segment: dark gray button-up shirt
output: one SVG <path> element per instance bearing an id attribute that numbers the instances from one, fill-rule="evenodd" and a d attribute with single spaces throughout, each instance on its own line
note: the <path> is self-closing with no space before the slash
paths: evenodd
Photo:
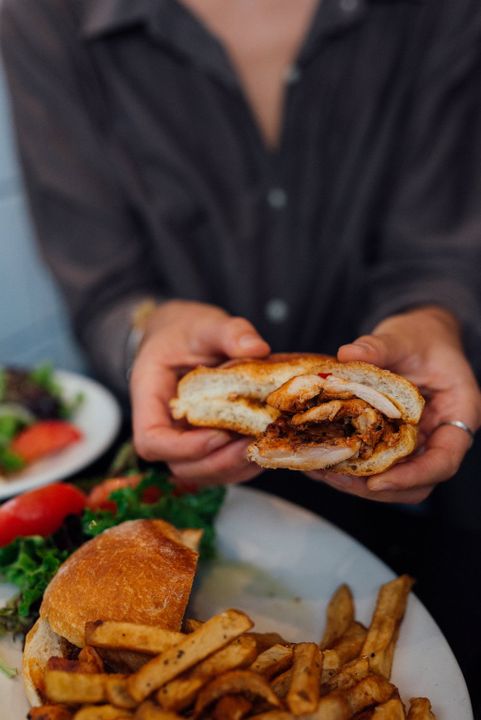
<path id="1" fill-rule="evenodd" d="M 1 37 L 31 208 L 43 250 L 68 300 L 77 334 L 106 378 L 122 382 L 125 343 L 132 307 L 146 296 L 193 299 L 213 303 L 251 320 L 275 350 L 311 350 L 329 352 L 389 314 L 417 305 L 436 303 L 455 312 L 468 329 L 471 352 L 480 357 L 481 179 L 481 8 L 478 0 L 322 0 L 296 62 L 286 75 L 286 95 L 281 142 L 276 152 L 266 149 L 225 49 L 186 8 L 174 0 L 3 0 Z"/>

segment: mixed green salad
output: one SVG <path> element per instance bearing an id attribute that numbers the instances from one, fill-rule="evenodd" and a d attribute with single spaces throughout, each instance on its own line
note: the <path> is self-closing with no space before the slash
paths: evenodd
<path id="1" fill-rule="evenodd" d="M 17 472 L 33 461 L 63 448 L 80 438 L 80 433 L 69 422 L 84 399 L 80 393 L 71 400 L 66 399 L 62 388 L 56 379 L 53 366 L 48 363 L 32 369 L 27 369 L 12 367 L 0 367 L 0 474 L 8 475 Z"/>

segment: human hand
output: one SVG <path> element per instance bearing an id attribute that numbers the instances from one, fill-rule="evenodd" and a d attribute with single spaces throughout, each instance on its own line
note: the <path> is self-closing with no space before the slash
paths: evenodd
<path id="1" fill-rule="evenodd" d="M 425 499 L 437 484 L 450 478 L 456 473 L 471 443 L 468 433 L 456 427 L 440 424 L 445 421 L 460 420 L 475 432 L 481 426 L 481 393 L 471 368 L 463 352 L 457 322 L 448 312 L 436 307 L 415 310 L 386 319 L 377 326 L 371 335 L 360 337 L 352 343 L 341 347 L 338 352 L 338 360 L 342 362 L 357 360 L 369 362 L 405 376 L 419 387 L 427 402 L 420 423 L 419 452 L 383 473 L 367 479 L 323 471 L 309 473 L 310 477 L 324 481 L 335 488 L 362 497 L 385 502 L 418 503 Z"/>
<path id="2" fill-rule="evenodd" d="M 149 461 L 166 461 L 173 476 L 172 480 L 180 485 L 195 486 L 246 481 L 261 473 L 261 468 L 247 461 L 244 455 L 250 440 L 236 438 L 227 432 L 207 429 L 187 429 L 182 425 L 173 421 L 169 409 L 169 400 L 175 395 L 178 378 L 181 373 L 200 364 L 213 365 L 229 358 L 264 357 L 271 349 L 248 321 L 242 318 L 230 316 L 221 309 L 211 305 L 184 301 L 169 301 L 159 306 L 149 317 L 145 334 L 132 369 L 130 387 L 133 417 L 134 444 L 139 455 Z"/>

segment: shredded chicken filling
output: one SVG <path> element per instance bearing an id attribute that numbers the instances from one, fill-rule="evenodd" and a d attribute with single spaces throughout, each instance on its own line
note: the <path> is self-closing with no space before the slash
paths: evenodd
<path id="1" fill-rule="evenodd" d="M 270 446 L 289 446 L 294 450 L 302 445 L 313 444 L 324 444 L 336 447 L 345 446 L 355 450 L 355 457 L 366 459 L 371 456 L 379 443 L 390 446 L 396 443 L 399 430 L 399 421 L 387 418 L 379 411 L 371 406 L 365 401 L 343 392 L 341 397 L 332 397 L 333 393 L 328 394 L 322 391 L 314 397 L 306 398 L 301 403 L 298 398 L 292 401 L 288 412 L 284 401 L 281 416 L 267 428 L 264 439 Z"/>

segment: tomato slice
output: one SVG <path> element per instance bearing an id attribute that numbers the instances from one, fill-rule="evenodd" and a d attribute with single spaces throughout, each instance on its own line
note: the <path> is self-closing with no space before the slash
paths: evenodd
<path id="1" fill-rule="evenodd" d="M 4 503 L 0 508 L 0 546 L 7 545 L 16 538 L 34 535 L 48 536 L 58 530 L 67 516 L 73 514 L 80 514 L 86 506 L 86 496 L 81 490 L 71 484 L 55 483 L 20 495 Z"/>
<path id="2" fill-rule="evenodd" d="M 79 429 L 70 423 L 59 420 L 47 420 L 38 422 L 20 432 L 14 439 L 11 444 L 9 449 L 21 457 L 26 463 L 30 463 L 48 455 L 59 451 L 83 437 Z"/>
<path id="3" fill-rule="evenodd" d="M 108 478 L 92 489 L 88 496 L 87 503 L 89 508 L 96 510 L 108 510 L 112 512 L 116 512 L 116 505 L 114 501 L 109 498 L 114 491 L 128 487 L 136 488 L 143 478 L 141 474 L 123 477 Z M 146 503 L 154 503 L 160 498 L 161 492 L 157 487 L 152 486 L 145 489 L 142 495 L 142 501 Z"/>

